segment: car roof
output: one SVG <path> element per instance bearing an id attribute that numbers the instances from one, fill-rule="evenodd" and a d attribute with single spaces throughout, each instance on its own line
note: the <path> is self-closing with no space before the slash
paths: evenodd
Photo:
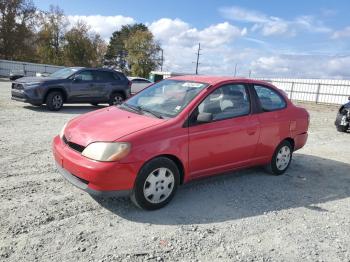
<path id="1" fill-rule="evenodd" d="M 231 81 L 247 83 L 263 84 L 265 85 L 272 86 L 271 83 L 264 81 L 257 80 L 239 77 L 223 76 L 200 75 L 185 75 L 183 76 L 177 76 L 168 78 L 168 79 L 179 80 L 189 81 L 206 83 L 212 85 L 214 85 L 222 82 Z"/>
<path id="2" fill-rule="evenodd" d="M 112 72 L 123 73 L 121 72 L 120 71 L 108 68 L 102 68 L 104 67 L 97 68 L 81 67 L 71 67 L 74 68 L 81 70 L 84 70 L 82 69 L 86 70 L 99 71 L 107 71 Z"/>

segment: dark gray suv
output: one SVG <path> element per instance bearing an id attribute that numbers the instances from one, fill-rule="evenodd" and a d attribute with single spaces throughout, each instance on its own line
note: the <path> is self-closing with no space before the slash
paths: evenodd
<path id="1" fill-rule="evenodd" d="M 11 91 L 13 100 L 25 102 L 38 106 L 45 104 L 49 110 L 56 111 L 61 109 L 64 103 L 89 103 L 96 106 L 100 103 L 119 104 L 131 95 L 131 82 L 127 79 L 123 73 L 113 70 L 101 68 L 97 69 L 77 67 L 72 67 L 59 70 L 47 77 L 24 77 L 19 79 L 12 83 L 12 87 Z"/>

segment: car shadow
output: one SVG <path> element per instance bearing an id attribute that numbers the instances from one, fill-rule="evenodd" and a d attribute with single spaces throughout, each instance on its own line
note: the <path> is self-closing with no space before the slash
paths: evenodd
<path id="1" fill-rule="evenodd" d="M 35 106 L 27 105 L 23 107 L 26 109 L 28 109 L 37 112 L 42 112 L 56 114 L 81 114 L 100 109 L 107 107 L 107 105 L 100 105 L 96 106 L 90 105 L 84 105 L 79 104 L 75 105 L 65 105 L 58 111 L 52 111 L 48 110 L 45 106 Z"/>
<path id="2" fill-rule="evenodd" d="M 195 181 L 180 187 L 171 203 L 162 209 L 150 212 L 138 209 L 126 198 L 104 198 L 96 199 L 103 207 L 117 215 L 131 221 L 155 224 L 165 224 L 170 225 L 179 224 L 183 225 L 190 224 L 212 223 L 238 219 L 266 214 L 268 212 L 283 210 L 302 207 L 318 212 L 329 212 L 318 205 L 330 201 L 350 197 L 350 165 L 345 163 L 310 155 L 296 153 L 292 164 L 287 172 L 281 176 L 273 176 L 266 173 L 260 168 L 256 168 L 233 172 L 229 174 Z"/>

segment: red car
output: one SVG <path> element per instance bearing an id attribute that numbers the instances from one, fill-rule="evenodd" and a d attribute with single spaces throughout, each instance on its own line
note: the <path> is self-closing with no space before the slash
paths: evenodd
<path id="1" fill-rule="evenodd" d="M 179 185 L 194 179 L 252 166 L 266 166 L 271 173 L 277 175 L 283 174 L 290 164 L 293 152 L 304 146 L 308 135 L 309 115 L 307 111 L 292 104 L 284 93 L 269 83 L 254 80 L 223 77 L 199 76 L 181 76 L 164 80 L 150 86 L 120 105 L 109 107 L 82 115 L 68 122 L 63 128 L 60 135 L 55 137 L 53 143 L 53 153 L 59 170 L 65 178 L 78 187 L 92 194 L 109 193 L 129 193 L 134 203 L 143 209 L 158 209 L 167 204 L 173 197 Z"/>

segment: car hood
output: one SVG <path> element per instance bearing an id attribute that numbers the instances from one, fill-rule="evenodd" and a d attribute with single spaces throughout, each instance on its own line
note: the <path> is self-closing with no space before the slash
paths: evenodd
<path id="1" fill-rule="evenodd" d="M 14 82 L 23 84 L 34 83 L 40 83 L 52 81 L 59 80 L 63 80 L 58 78 L 44 77 L 21 77 Z"/>
<path id="2" fill-rule="evenodd" d="M 163 122 L 167 120 L 155 118 L 149 116 L 141 115 L 120 109 L 115 106 L 114 106 L 88 113 L 78 117 L 70 121 L 65 130 L 64 134 L 67 140 L 80 145 L 85 146 L 93 142 L 101 141 L 110 142 L 115 141 L 125 136 L 149 127 L 163 123 Z"/>

